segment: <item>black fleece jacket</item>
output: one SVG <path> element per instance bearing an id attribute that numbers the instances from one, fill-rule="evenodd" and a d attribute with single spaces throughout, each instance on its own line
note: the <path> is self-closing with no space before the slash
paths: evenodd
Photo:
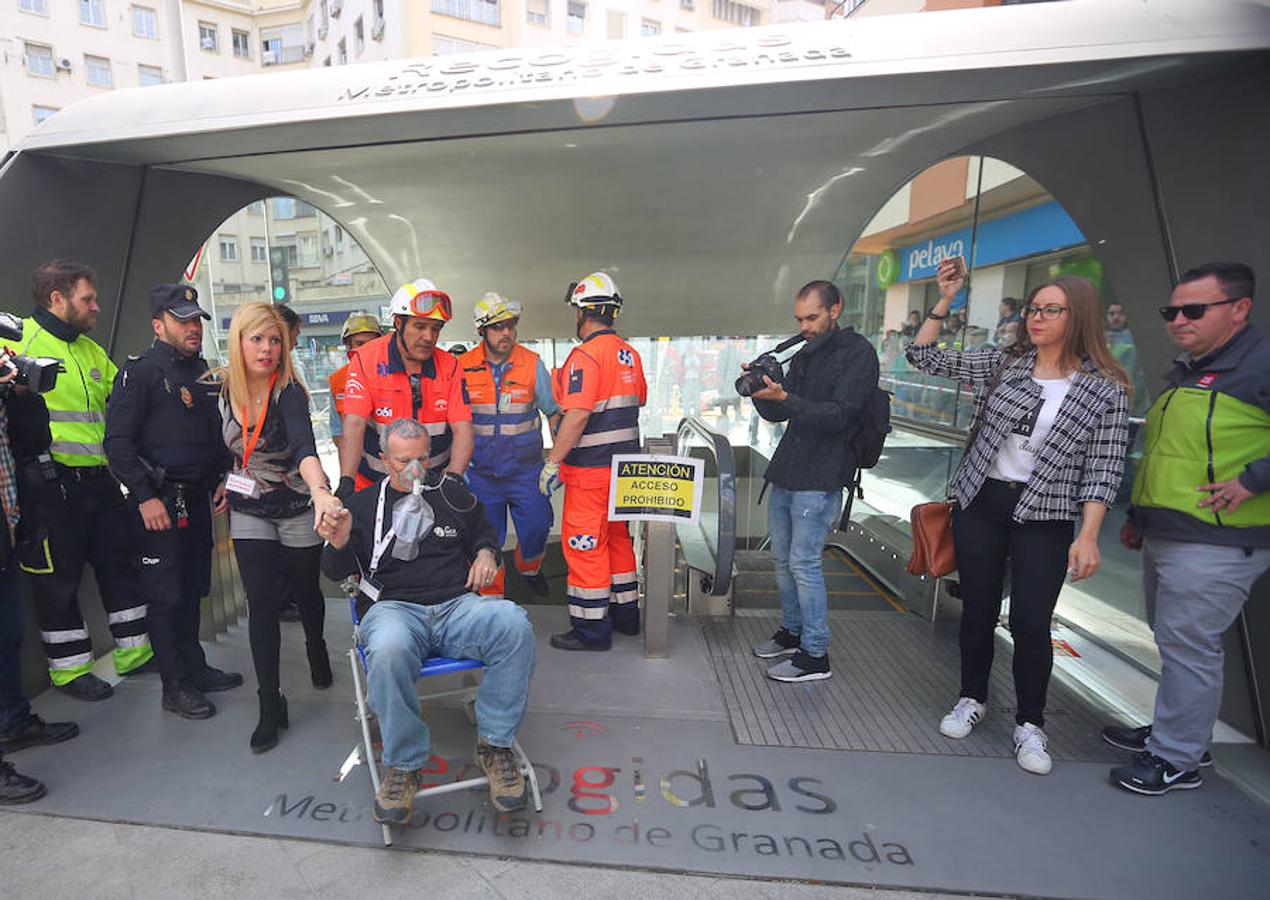
<path id="1" fill-rule="evenodd" d="M 754 400 L 757 412 L 768 421 L 789 423 L 768 467 L 764 480 L 789 491 L 835 491 L 852 482 L 857 468 L 847 442 L 871 393 L 879 383 L 879 360 L 869 341 L 849 328 L 837 328 L 806 344 L 790 361 L 784 385 L 789 397 L 784 401 Z"/>

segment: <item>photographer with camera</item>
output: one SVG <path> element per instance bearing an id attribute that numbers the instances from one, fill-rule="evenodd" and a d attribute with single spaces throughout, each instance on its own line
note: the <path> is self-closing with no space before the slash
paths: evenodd
<path id="1" fill-rule="evenodd" d="M 804 346 L 791 358 L 785 377 L 774 354 L 766 354 L 741 367 L 747 371 L 737 382 L 737 392 L 751 397 L 759 414 L 768 421 L 789 423 L 764 476 L 772 490 L 768 505 L 768 523 L 782 613 L 781 629 L 752 650 L 762 660 L 788 656 L 767 670 L 768 677 L 785 683 L 828 679 L 832 675 L 828 654 L 827 594 L 821 565 L 825 539 L 836 524 L 842 508 L 842 488 L 854 482 L 858 464 L 848 443 L 879 383 L 879 360 L 871 343 L 849 327 L 841 329 L 836 322 L 842 310 L 842 298 L 835 285 L 819 279 L 804 286 L 794 300 L 794 314 Z M 788 340 L 776 352 L 797 342 Z"/>
<path id="2" fill-rule="evenodd" d="M 49 446 L 22 451 L 18 458 L 24 539 L 19 547 L 20 565 L 30 576 L 52 684 L 60 691 L 79 700 L 98 701 L 113 695 L 112 686 L 92 673 L 92 643 L 80 611 L 78 589 L 86 561 L 93 566 L 115 645 L 113 656 L 116 671 L 120 676 L 154 669 L 146 625 L 146 607 L 139 593 L 131 552 L 131 517 L 118 483 L 110 474 L 104 447 L 106 408 L 117 368 L 104 349 L 87 336 L 100 316 L 94 270 L 75 261 L 56 259 L 39 265 L 32 276 L 34 313 L 23 322 L 21 353 L 61 359 L 66 371 L 43 397 L 48 408 Z"/>

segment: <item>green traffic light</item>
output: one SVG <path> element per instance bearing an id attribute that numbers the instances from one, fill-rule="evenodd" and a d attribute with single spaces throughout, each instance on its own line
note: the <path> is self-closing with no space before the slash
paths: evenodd
<path id="1" fill-rule="evenodd" d="M 275 301 L 281 301 L 285 299 L 286 295 L 286 289 L 282 286 L 275 286 L 273 290 L 273 294 Z"/>

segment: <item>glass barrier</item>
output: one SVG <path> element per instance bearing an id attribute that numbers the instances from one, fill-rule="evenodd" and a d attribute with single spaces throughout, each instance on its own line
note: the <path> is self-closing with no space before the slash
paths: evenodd
<path id="1" fill-rule="evenodd" d="M 677 524 L 676 531 L 685 557 L 693 568 L 711 573 L 709 593 L 715 596 L 723 596 L 729 592 L 734 560 L 736 532 L 737 486 L 736 469 L 731 445 L 726 437 L 710 429 L 700 419 L 686 418 L 678 425 L 676 455 L 703 459 L 705 464 L 703 496 L 699 499 L 702 507 L 698 522 L 694 524 Z"/>

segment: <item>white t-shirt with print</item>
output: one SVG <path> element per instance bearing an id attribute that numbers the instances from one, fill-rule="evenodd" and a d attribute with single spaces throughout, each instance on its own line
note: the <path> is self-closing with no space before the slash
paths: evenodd
<path id="1" fill-rule="evenodd" d="M 1072 383 L 1072 377 L 1058 379 L 1032 379 L 1041 387 L 1042 399 L 1028 416 L 1024 417 L 1007 437 L 987 473 L 989 478 L 1008 481 L 1028 482 L 1036 464 L 1037 455 L 1052 427 L 1060 407 Z"/>

